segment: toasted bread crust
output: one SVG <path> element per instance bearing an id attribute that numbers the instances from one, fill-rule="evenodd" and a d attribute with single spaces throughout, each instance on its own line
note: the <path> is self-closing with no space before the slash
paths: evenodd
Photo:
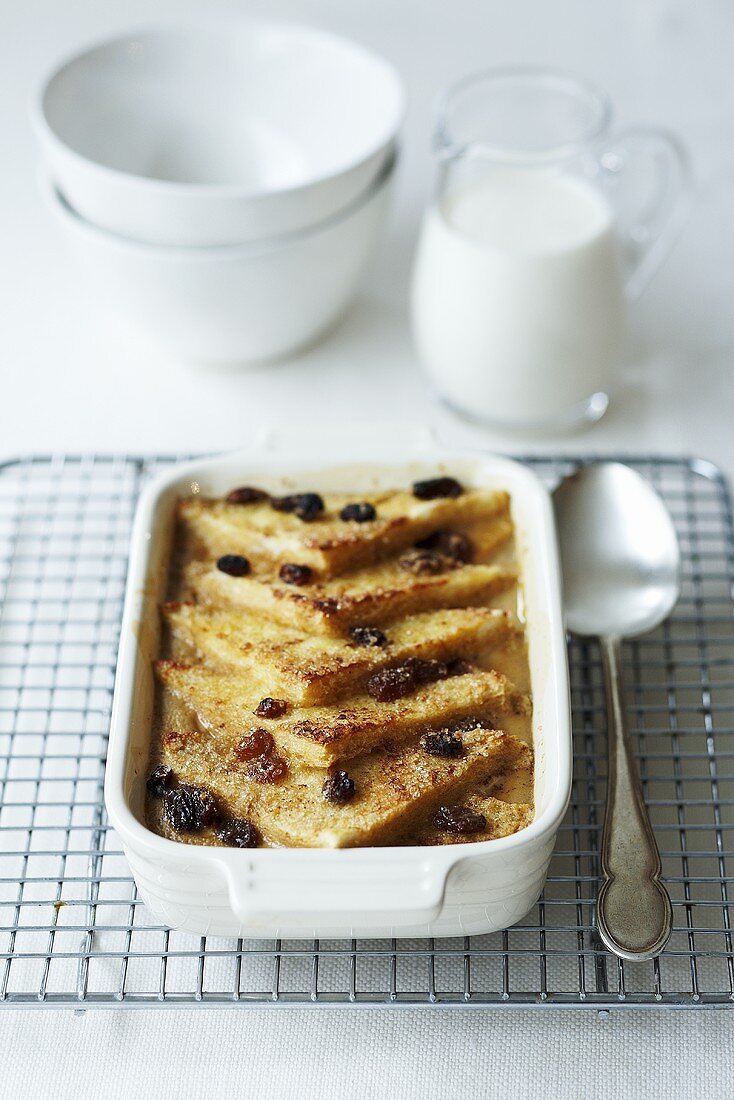
<path id="1" fill-rule="evenodd" d="M 503 675 L 492 671 L 479 671 L 438 681 L 394 702 L 378 702 L 365 693 L 345 699 L 339 705 L 307 708 L 293 707 L 284 717 L 264 722 L 253 713 L 261 697 L 259 692 L 226 674 L 214 673 L 200 666 L 187 666 L 177 662 L 159 661 L 156 666 L 157 675 L 168 690 L 191 707 L 201 726 L 209 731 L 224 751 L 231 751 L 249 730 L 263 725 L 274 739 L 279 749 L 290 758 L 315 767 L 327 767 L 341 760 L 348 759 L 389 743 L 398 744 L 426 727 L 439 726 L 451 720 L 475 716 L 482 719 L 499 715 L 507 719 L 527 713 L 531 703 Z"/>
<path id="2" fill-rule="evenodd" d="M 304 586 L 300 590 L 276 580 L 263 580 L 252 576 L 231 577 L 208 565 L 193 564 L 186 570 L 185 579 L 188 587 L 201 602 L 255 611 L 273 617 L 285 625 L 305 632 L 344 635 L 351 626 L 384 624 L 400 617 L 426 610 L 485 605 L 496 595 L 510 588 L 516 581 L 516 573 L 500 566 L 482 564 L 461 566 L 442 574 L 416 577 L 391 561 L 383 566 L 372 567 L 351 580 L 347 578 Z"/>
<path id="3" fill-rule="evenodd" d="M 269 842 L 288 846 L 334 848 L 395 843 L 414 826 L 427 818 L 446 800 L 454 801 L 463 796 L 472 785 L 532 755 L 526 745 L 502 731 L 478 730 L 465 734 L 466 754 L 459 760 L 445 760 L 427 755 L 417 744 L 398 751 L 378 750 L 350 763 L 350 773 L 356 788 L 355 798 L 348 805 L 334 806 L 323 797 L 324 772 L 306 769 L 292 772 L 279 784 L 263 785 L 248 779 L 246 768 L 223 755 L 201 731 L 184 731 L 164 744 L 160 759 L 169 765 L 184 783 L 203 783 L 215 790 L 223 812 L 234 817 L 244 817 L 253 822 Z M 175 836 L 155 806 L 155 823 L 165 835 Z M 211 833 L 198 839 L 211 841 Z"/>
<path id="4" fill-rule="evenodd" d="M 265 695 L 278 696 L 301 705 L 319 705 L 331 702 L 357 690 L 373 672 L 411 656 L 436 659 L 449 659 L 460 654 L 472 654 L 481 648 L 499 644 L 516 630 L 507 612 L 482 608 L 452 609 L 417 614 L 394 623 L 386 633 L 384 645 L 360 646 L 348 638 L 312 635 L 274 623 L 265 617 L 242 611 L 219 610 L 189 603 L 171 603 L 163 609 L 175 641 L 182 643 L 215 671 L 246 673 L 249 684 Z"/>
<path id="5" fill-rule="evenodd" d="M 194 540 L 200 544 L 207 556 L 215 558 L 227 553 L 239 553 L 263 563 L 294 561 L 308 565 L 323 577 L 330 577 L 371 564 L 441 528 L 507 514 L 509 502 L 508 494 L 501 491 L 475 490 L 457 497 L 423 501 L 407 492 L 368 494 L 358 498 L 374 505 L 377 517 L 362 524 L 343 520 L 338 516 L 343 506 L 355 500 L 351 494 L 324 494 L 325 512 L 316 520 L 306 524 L 295 515 L 276 511 L 268 502 L 240 505 L 195 496 L 179 502 L 179 514 Z"/>

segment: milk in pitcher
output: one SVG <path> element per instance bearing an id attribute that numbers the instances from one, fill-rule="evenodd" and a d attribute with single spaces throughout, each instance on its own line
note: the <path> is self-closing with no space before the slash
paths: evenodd
<path id="1" fill-rule="evenodd" d="M 457 409 L 488 422 L 529 425 L 579 419 L 596 395 L 604 404 L 618 368 L 623 318 L 623 285 L 612 211 L 601 191 L 581 178 L 554 169 L 516 170 L 499 167 L 440 196 L 426 214 L 416 257 L 412 296 L 413 326 L 418 351 L 439 393 Z"/>

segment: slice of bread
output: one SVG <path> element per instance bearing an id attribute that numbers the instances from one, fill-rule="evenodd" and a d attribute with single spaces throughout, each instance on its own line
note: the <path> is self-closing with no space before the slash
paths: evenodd
<path id="1" fill-rule="evenodd" d="M 188 603 L 170 603 L 163 609 L 175 646 L 196 654 L 213 670 L 228 671 L 246 677 L 248 685 L 263 695 L 281 698 L 306 706 L 326 704 L 360 688 L 373 672 L 411 657 L 449 659 L 459 655 L 469 656 L 481 649 L 505 642 L 510 634 L 518 633 L 507 612 L 485 608 L 449 609 L 415 614 L 392 623 L 386 631 L 384 644 L 360 645 L 348 638 L 312 635 L 282 625 L 265 616 L 231 608 L 220 610 Z"/>
<path id="2" fill-rule="evenodd" d="M 280 752 L 289 759 L 309 766 L 325 768 L 339 761 L 361 755 L 385 744 L 399 745 L 424 729 L 471 717 L 492 722 L 503 728 L 511 727 L 513 716 L 525 716 L 531 708 L 528 697 L 517 691 L 508 679 L 497 672 L 477 670 L 431 683 L 394 702 L 381 702 L 364 693 L 348 697 L 338 705 L 304 708 L 293 706 L 282 718 L 261 719 L 253 713 L 263 695 L 249 683 L 247 677 L 213 672 L 204 667 L 163 660 L 156 663 L 157 674 L 167 690 L 193 710 L 201 727 L 207 730 L 222 752 L 232 752 L 240 741 L 255 728 L 264 728 L 271 734 Z"/>
<path id="3" fill-rule="evenodd" d="M 205 732 L 188 730 L 170 731 L 163 736 L 160 760 L 171 767 L 178 781 L 208 787 L 214 794 L 223 815 L 251 820 L 267 843 L 292 847 L 337 848 L 398 843 L 415 824 L 428 819 L 442 804 L 462 799 L 472 785 L 530 758 L 531 749 L 504 731 L 480 729 L 464 733 L 464 756 L 449 760 L 429 755 L 415 743 L 399 751 L 379 750 L 349 763 L 349 775 L 355 785 L 355 796 L 347 804 L 333 805 L 323 795 L 325 772 L 306 769 L 291 772 L 277 784 L 260 784 L 248 778 L 247 766 L 227 759 Z M 162 800 L 152 800 L 152 825 L 162 834 L 179 840 L 162 813 Z M 196 843 L 212 843 L 213 829 L 185 837 Z"/>
<path id="4" fill-rule="evenodd" d="M 400 550 L 440 528 L 451 527 L 502 515 L 508 517 L 509 498 L 506 492 L 486 490 L 469 490 L 456 497 L 422 501 L 406 491 L 375 494 L 323 494 L 325 509 L 317 519 L 306 523 L 295 514 L 275 510 L 268 501 L 242 505 L 193 497 L 180 501 L 179 514 L 189 534 L 205 557 L 214 558 L 227 554 L 240 554 L 255 562 L 268 563 L 294 562 L 308 565 L 322 577 L 338 575 L 348 570 L 363 567 Z M 360 523 L 339 518 L 340 509 L 356 500 L 374 505 L 376 518 Z"/>
<path id="5" fill-rule="evenodd" d="M 344 636 L 351 626 L 381 624 L 416 612 L 443 608 L 485 605 L 496 595 L 513 586 L 517 579 L 515 571 L 496 565 L 462 565 L 439 574 L 417 576 L 403 569 L 398 562 L 389 561 L 341 578 L 297 587 L 278 580 L 268 580 L 253 576 L 232 577 L 213 566 L 194 562 L 187 567 L 184 574 L 185 586 L 201 602 L 260 613 L 299 631 Z"/>

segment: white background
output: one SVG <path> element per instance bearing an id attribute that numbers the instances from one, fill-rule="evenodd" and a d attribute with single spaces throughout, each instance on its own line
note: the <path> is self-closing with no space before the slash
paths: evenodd
<path id="1" fill-rule="evenodd" d="M 37 194 L 35 154 L 27 121 L 27 101 L 44 68 L 81 41 L 154 18 L 209 10 L 205 4 L 170 0 L 0 0 L 0 457 L 31 451 L 193 451 L 235 448 L 262 422 L 314 427 L 340 421 L 392 419 L 434 421 L 453 442 L 463 438 L 503 450 L 686 451 L 711 459 L 734 475 L 732 351 L 734 342 L 734 78 L 734 7 L 729 0 L 335 0 L 303 0 L 218 4 L 217 9 L 279 14 L 341 30 L 387 55 L 404 73 L 411 102 L 392 218 L 356 308 L 328 342 L 288 364 L 249 372 L 201 371 L 153 353 L 129 332 L 124 318 L 103 314 L 90 291 L 78 282 Z M 432 98 L 444 84 L 473 69 L 508 63 L 552 64 L 578 70 L 610 90 L 620 123 L 661 122 L 680 134 L 691 151 L 695 173 L 695 206 L 678 246 L 632 315 L 629 351 L 618 397 L 603 423 L 569 439 L 512 439 L 467 428 L 435 405 L 412 351 L 406 313 L 406 290 L 418 218 L 432 182 L 428 143 Z M 535 1094 L 564 1097 L 726 1095 L 732 1088 L 734 1015 L 649 1012 L 599 1020 L 594 1013 L 526 1012 L 294 1012 L 112 1013 L 85 1017 L 8 1012 L 0 1022 L 0 1046 L 6 1095 L 219 1096 L 227 1084 L 239 1096 L 514 1097 Z"/>

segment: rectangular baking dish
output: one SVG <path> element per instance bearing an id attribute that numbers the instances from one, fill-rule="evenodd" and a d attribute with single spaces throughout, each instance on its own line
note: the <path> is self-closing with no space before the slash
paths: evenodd
<path id="1" fill-rule="evenodd" d="M 120 838 L 142 899 L 161 923 L 194 933 L 232 937 L 391 937 L 472 935 L 502 929 L 521 919 L 538 899 L 570 793 L 572 754 L 567 661 L 555 531 L 549 495 L 534 474 L 516 462 L 483 454 L 447 451 L 426 430 L 411 428 L 348 429 L 341 433 L 319 427 L 298 439 L 291 429 L 281 437 L 272 432 L 245 451 L 176 466 L 149 484 L 140 498 L 133 531 L 106 770 L 105 799 L 110 820 Z M 144 806 L 155 688 L 152 664 L 160 649 L 159 605 L 165 594 L 177 499 L 197 488 L 205 495 L 221 495 L 237 484 L 250 483 L 281 493 L 298 489 L 354 491 L 396 487 L 442 472 L 450 473 L 469 485 L 504 488 L 511 494 L 526 623 L 534 707 L 535 789 L 536 815 L 531 825 L 517 834 L 489 841 L 447 846 L 344 849 L 236 849 L 189 845 L 157 836 L 144 825 Z"/>

